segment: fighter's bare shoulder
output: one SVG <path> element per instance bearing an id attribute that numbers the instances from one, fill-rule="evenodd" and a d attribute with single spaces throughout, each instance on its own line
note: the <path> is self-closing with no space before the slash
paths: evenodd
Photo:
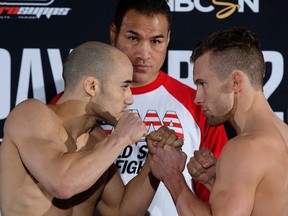
<path id="1" fill-rule="evenodd" d="M 266 171 L 272 166 L 272 160 L 271 163 L 267 163 L 267 158 L 271 158 L 275 151 L 275 147 L 272 142 L 273 142 L 268 136 L 262 135 L 264 136 L 259 136 L 259 134 L 254 134 L 243 134 L 235 137 L 229 140 L 225 145 L 221 154 L 219 158 L 219 163 L 220 167 L 226 170 L 233 170 L 239 174 L 243 171 L 244 172 L 249 172 L 255 176 L 257 172 L 259 177 L 263 176 Z"/>
<path id="2" fill-rule="evenodd" d="M 40 101 L 36 99 L 27 99 L 16 106 L 10 113 L 5 122 L 4 130 L 6 135 L 12 138 L 22 138 L 31 134 L 36 134 L 36 132 L 44 131 L 48 132 L 50 129 L 57 130 L 57 125 L 59 125 L 59 120 L 53 111 L 49 107 L 49 106 Z"/>

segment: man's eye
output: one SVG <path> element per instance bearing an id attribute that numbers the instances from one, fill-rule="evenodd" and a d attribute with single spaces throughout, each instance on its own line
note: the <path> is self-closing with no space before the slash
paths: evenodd
<path id="1" fill-rule="evenodd" d="M 129 39 L 133 41 L 137 40 L 137 37 L 133 36 L 130 36 Z"/>
<path id="2" fill-rule="evenodd" d="M 206 86 L 208 84 L 205 82 L 200 82 L 199 84 L 202 86 Z"/>
<path id="3" fill-rule="evenodd" d="M 154 44 L 158 44 L 162 42 L 159 40 L 152 40 L 153 45 Z"/>
<path id="4" fill-rule="evenodd" d="M 124 89 L 122 90 L 128 90 L 126 89 L 130 86 L 128 85 L 126 86 L 121 87 Z"/>
<path id="5" fill-rule="evenodd" d="M 197 86 L 202 87 L 206 87 L 207 85 L 207 83 L 205 82 L 199 82 L 198 81 Z"/>

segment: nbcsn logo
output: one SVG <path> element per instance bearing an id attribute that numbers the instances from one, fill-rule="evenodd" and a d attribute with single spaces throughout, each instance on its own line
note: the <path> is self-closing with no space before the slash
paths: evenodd
<path id="1" fill-rule="evenodd" d="M 259 13 L 259 1 L 261 0 L 237 0 L 237 3 L 233 3 L 225 1 L 218 0 L 214 0 L 208 1 L 211 3 L 207 3 L 207 0 L 167 0 L 168 3 L 172 12 L 189 12 L 195 9 L 201 12 L 207 13 L 212 11 L 215 10 L 215 6 L 222 8 L 216 13 L 216 17 L 219 19 L 223 19 L 228 17 L 234 13 L 236 10 L 240 13 L 244 13 L 245 8 L 249 7 L 254 13 Z"/>

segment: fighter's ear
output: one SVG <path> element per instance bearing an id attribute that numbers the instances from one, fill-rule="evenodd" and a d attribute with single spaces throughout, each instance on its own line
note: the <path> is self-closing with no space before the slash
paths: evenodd
<path id="1" fill-rule="evenodd" d="M 114 23 L 111 23 L 110 26 L 110 42 L 112 46 L 116 46 L 116 38 L 117 40 L 116 35 L 116 27 Z"/>
<path id="2" fill-rule="evenodd" d="M 83 83 L 83 87 L 86 93 L 92 97 L 93 97 L 97 94 L 99 93 L 100 85 L 100 83 L 98 79 L 92 76 L 89 76 L 85 78 Z"/>
<path id="3" fill-rule="evenodd" d="M 169 29 L 167 36 L 167 47 L 169 45 L 170 41 L 171 31 Z"/>
<path id="4" fill-rule="evenodd" d="M 244 76 L 243 78 L 244 74 L 243 71 L 238 70 L 234 70 L 231 75 L 233 84 L 233 89 L 235 93 L 236 93 L 240 92 L 243 86 Z"/>

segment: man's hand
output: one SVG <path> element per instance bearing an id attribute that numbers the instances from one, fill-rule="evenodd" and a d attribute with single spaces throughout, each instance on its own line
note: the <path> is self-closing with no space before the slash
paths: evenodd
<path id="1" fill-rule="evenodd" d="M 173 176 L 177 175 L 182 174 L 183 171 L 185 167 L 187 156 L 184 152 L 176 150 L 173 146 L 169 145 L 166 145 L 162 148 L 156 148 L 155 152 L 150 163 L 151 169 L 154 176 L 165 183 L 167 179 L 167 181 L 172 178 L 173 180 Z"/>
<path id="2" fill-rule="evenodd" d="M 183 145 L 183 140 L 179 138 L 178 137 L 175 132 L 174 130 L 170 129 L 166 126 L 163 126 L 158 129 L 159 130 L 153 131 L 147 136 L 146 135 L 146 140 L 149 150 L 150 153 L 154 154 L 155 152 L 155 148 L 161 148 L 165 145 L 170 145 L 174 147 L 178 150 L 180 150 Z"/>
<path id="3" fill-rule="evenodd" d="M 216 177 L 216 164 L 217 160 L 211 151 L 204 147 L 199 150 L 194 151 L 194 156 L 192 157 L 187 165 L 188 171 L 193 178 L 199 182 L 203 184 L 211 191 L 213 185 Z"/>
<path id="4" fill-rule="evenodd" d="M 130 111 L 125 111 L 121 117 L 119 119 L 116 125 L 113 133 L 125 138 L 128 140 L 128 144 L 130 145 L 136 143 L 141 137 L 146 135 L 147 133 L 146 127 L 145 125 L 139 116 L 139 115 Z"/>

